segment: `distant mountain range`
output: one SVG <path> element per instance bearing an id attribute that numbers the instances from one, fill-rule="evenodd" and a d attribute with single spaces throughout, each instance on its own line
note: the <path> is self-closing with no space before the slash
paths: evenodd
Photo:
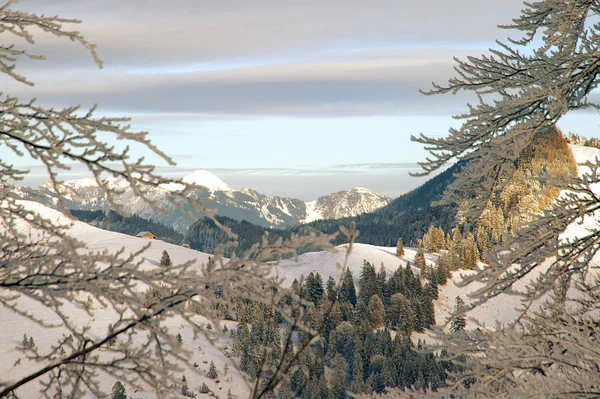
<path id="1" fill-rule="evenodd" d="M 204 170 L 198 170 L 184 177 L 183 181 L 207 188 L 192 194 L 210 200 L 208 207 L 217 210 L 217 215 L 248 222 L 267 228 L 283 228 L 320 220 L 347 218 L 374 211 L 390 203 L 391 199 L 366 188 L 355 188 L 323 196 L 313 201 L 307 202 L 293 198 L 266 195 L 247 188 L 237 190 L 232 188 L 212 173 Z M 93 178 L 66 181 L 64 185 L 71 189 L 67 195 L 65 204 L 68 209 L 110 211 L 110 206 L 105 196 Z M 178 212 L 173 215 L 167 215 L 157 212 L 134 196 L 127 188 L 121 198 L 127 212 L 171 227 L 180 232 L 185 232 L 191 223 L 190 219 Z M 46 183 L 38 187 L 17 187 L 17 193 L 24 199 L 31 199 L 55 208 L 57 203 L 56 195 L 49 184 Z M 156 188 L 149 196 L 164 207 L 168 206 L 165 196 L 170 187 Z M 119 186 L 123 182 L 116 180 L 109 180 L 109 184 Z"/>
<path id="2" fill-rule="evenodd" d="M 237 253 L 241 253 L 260 240 L 266 231 L 271 239 L 288 238 L 293 234 L 303 235 L 311 232 L 336 233 L 340 226 L 349 227 L 353 222 L 360 233 L 356 242 L 381 246 L 394 246 L 399 236 L 406 245 L 416 246 L 417 241 L 425 234 L 431 225 L 450 231 L 455 226 L 456 205 L 452 204 L 432 206 L 434 202 L 442 199 L 444 191 L 453 180 L 453 175 L 461 170 L 462 163 L 457 163 L 417 188 L 391 201 L 386 205 L 367 213 L 336 219 L 317 220 L 284 229 L 266 227 L 247 221 L 241 221 L 217 215 L 218 220 L 238 235 Z M 227 240 L 226 234 L 209 219 L 204 218 L 190 226 L 184 240 L 193 248 L 202 251 L 212 253 L 217 245 Z M 342 244 L 348 241 L 341 235 L 332 242 Z M 231 255 L 232 250 L 226 254 Z"/>

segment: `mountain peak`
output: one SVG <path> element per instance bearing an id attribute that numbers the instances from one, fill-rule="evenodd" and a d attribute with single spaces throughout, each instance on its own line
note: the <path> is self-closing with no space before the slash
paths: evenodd
<path id="1" fill-rule="evenodd" d="M 362 187 L 355 187 L 350 190 L 347 191 L 350 191 L 362 193 L 373 194 L 381 195 L 376 192 L 368 188 Z"/>
<path id="2" fill-rule="evenodd" d="M 197 170 L 183 177 L 182 179 L 185 183 L 192 184 L 205 187 L 212 191 L 233 191 L 233 189 L 214 174 L 206 170 Z"/>

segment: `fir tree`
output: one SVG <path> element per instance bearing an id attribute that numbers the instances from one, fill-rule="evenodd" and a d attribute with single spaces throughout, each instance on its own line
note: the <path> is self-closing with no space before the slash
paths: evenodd
<path id="1" fill-rule="evenodd" d="M 403 242 L 401 237 L 398 237 L 396 251 L 396 256 L 401 257 L 403 257 L 405 254 L 404 249 Z"/>
<path id="2" fill-rule="evenodd" d="M 348 365 L 345 359 L 341 355 L 337 354 L 332 362 L 333 375 L 332 375 L 330 387 L 329 391 L 330 395 L 330 399 L 347 399 L 346 389 L 347 391 L 347 381 Z"/>
<path id="3" fill-rule="evenodd" d="M 461 267 L 468 270 L 472 270 L 476 268 L 480 259 L 479 251 L 473 235 L 471 232 L 467 233 L 467 238 L 461 241 L 460 249 Z"/>
<path id="4" fill-rule="evenodd" d="M 110 399 L 127 399 L 126 389 L 125 387 L 120 381 L 116 381 L 112 388 Z"/>
<path id="5" fill-rule="evenodd" d="M 353 306 L 355 306 L 357 302 L 356 290 L 355 287 L 352 274 L 350 270 L 346 270 L 340 288 L 338 295 L 338 302 L 349 302 Z"/>
<path id="6" fill-rule="evenodd" d="M 162 255 L 160 261 L 160 266 L 166 268 L 171 266 L 172 264 L 171 258 L 166 250 L 165 249 L 162 253 Z"/>
<path id="7" fill-rule="evenodd" d="M 381 295 L 381 290 L 378 286 L 377 274 L 373 265 L 369 261 L 364 260 L 360 275 L 359 286 L 360 289 L 359 294 L 359 299 L 364 302 L 367 303 L 370 298 L 374 295 Z"/>
<path id="8" fill-rule="evenodd" d="M 215 379 L 219 377 L 218 372 L 216 367 L 213 361 L 211 360 L 208 373 L 207 376 L 211 379 Z"/>
<path id="9" fill-rule="evenodd" d="M 204 381 L 200 388 L 200 393 L 205 394 L 211 393 L 210 392 L 210 390 Z"/>
<path id="10" fill-rule="evenodd" d="M 393 295 L 392 294 L 390 306 L 387 311 L 388 320 L 392 326 L 395 326 L 399 332 L 408 337 L 415 328 L 415 314 L 409 302 L 404 295 L 398 293 Z"/>
<path id="11" fill-rule="evenodd" d="M 363 360 L 359 353 L 354 356 L 353 368 L 352 373 L 352 379 L 350 387 L 351 391 L 357 394 L 361 394 L 366 392 L 366 387 L 364 381 Z"/>
<path id="12" fill-rule="evenodd" d="M 450 329 L 453 332 L 458 332 L 463 331 L 466 327 L 466 317 L 464 307 L 464 302 L 460 296 L 456 296 L 455 303 L 453 315 L 451 322 Z"/>
<path id="13" fill-rule="evenodd" d="M 305 287 L 306 295 L 306 299 L 312 302 L 316 305 L 320 301 L 322 297 L 324 292 L 322 278 L 319 273 L 315 273 L 311 272 L 306 279 Z"/>
<path id="14" fill-rule="evenodd" d="M 374 295 L 370 298 L 368 307 L 369 309 L 369 313 L 371 325 L 372 328 L 377 328 L 383 326 L 385 322 L 386 318 L 385 308 L 381 299 L 378 295 Z"/>
<path id="15" fill-rule="evenodd" d="M 426 272 L 426 268 L 427 266 L 424 254 L 423 244 L 421 240 L 419 240 L 417 248 L 417 252 L 415 256 L 414 261 L 415 267 L 416 267 L 420 270 L 423 276 Z"/>
<path id="16" fill-rule="evenodd" d="M 336 300 L 337 296 L 336 288 L 337 286 L 336 282 L 333 277 L 329 276 L 329 277 L 326 284 L 326 292 L 329 299 L 329 300 L 334 301 Z"/>

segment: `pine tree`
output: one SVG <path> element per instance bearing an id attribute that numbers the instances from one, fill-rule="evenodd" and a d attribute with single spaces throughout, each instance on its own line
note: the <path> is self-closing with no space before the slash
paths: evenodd
<path id="1" fill-rule="evenodd" d="M 186 377 L 183 374 L 182 381 L 181 394 L 184 396 L 189 397 L 193 397 L 193 392 L 191 396 L 190 393 L 190 392 Z"/>
<path id="2" fill-rule="evenodd" d="M 381 287 L 379 287 L 377 276 L 374 266 L 369 261 L 364 260 L 360 275 L 359 288 L 360 286 L 359 296 L 359 300 L 367 303 L 370 298 L 374 295 L 381 295 Z"/>
<path id="3" fill-rule="evenodd" d="M 378 295 L 374 295 L 370 298 L 368 306 L 371 326 L 373 328 L 377 328 L 383 326 L 386 320 L 386 316 L 385 309 L 383 303 L 381 299 Z"/>
<path id="4" fill-rule="evenodd" d="M 428 232 L 423 236 L 423 244 L 424 248 L 430 252 L 439 252 L 444 246 L 444 233 L 442 229 L 434 226 L 430 225 Z"/>
<path id="5" fill-rule="evenodd" d="M 396 256 L 401 257 L 403 257 L 405 254 L 404 249 L 403 242 L 401 237 L 398 237 L 396 251 Z"/>
<path id="6" fill-rule="evenodd" d="M 161 257 L 160 262 L 160 266 L 166 268 L 170 267 L 172 264 L 172 262 L 170 256 L 166 250 L 164 250 Z"/>
<path id="7" fill-rule="evenodd" d="M 125 387 L 120 381 L 116 381 L 112 388 L 110 399 L 127 399 L 126 389 Z"/>
<path id="8" fill-rule="evenodd" d="M 461 267 L 468 270 L 472 270 L 476 268 L 480 259 L 479 251 L 473 235 L 471 232 L 467 233 L 467 238 L 461 241 L 460 251 L 461 263 Z"/>
<path id="9" fill-rule="evenodd" d="M 218 372 L 216 367 L 213 361 L 211 360 L 208 373 L 207 376 L 211 379 L 215 379 L 219 377 Z"/>
<path id="10" fill-rule="evenodd" d="M 333 375 L 332 375 L 330 387 L 329 392 L 330 394 L 329 399 L 347 399 L 346 389 L 347 391 L 347 383 L 348 365 L 345 359 L 341 355 L 337 354 L 332 362 Z"/>
<path id="11" fill-rule="evenodd" d="M 338 294 L 338 300 L 341 304 L 341 302 L 349 302 L 353 306 L 355 306 L 357 302 L 356 290 L 355 287 L 352 274 L 350 270 L 346 270 Z"/>
<path id="12" fill-rule="evenodd" d="M 417 248 L 417 252 L 415 256 L 414 261 L 415 267 L 416 267 L 420 270 L 423 276 L 426 272 L 426 269 L 427 265 L 424 254 L 423 245 L 422 241 L 420 240 L 419 240 Z"/>
<path id="13" fill-rule="evenodd" d="M 415 314 L 409 302 L 403 294 L 398 293 L 393 295 L 392 294 L 390 306 L 388 307 L 387 314 L 388 320 L 392 326 L 395 326 L 399 332 L 408 337 L 415 328 Z"/>
<path id="14" fill-rule="evenodd" d="M 326 284 L 326 292 L 328 297 L 330 301 L 335 301 L 337 298 L 337 291 L 336 293 L 337 286 L 336 282 L 332 276 L 329 276 L 329 277 Z"/>
<path id="15" fill-rule="evenodd" d="M 464 302 L 460 296 L 456 296 L 454 310 L 452 320 L 451 319 L 450 331 L 454 332 L 458 332 L 463 331 L 466 327 L 466 317 L 464 307 Z"/>
<path id="16" fill-rule="evenodd" d="M 201 387 L 200 388 L 200 393 L 205 394 L 206 394 L 210 393 L 210 389 L 208 387 L 205 382 L 203 382 Z"/>
<path id="17" fill-rule="evenodd" d="M 382 261 L 380 265 L 379 271 L 377 274 L 377 295 L 380 295 L 383 302 L 389 301 L 389 295 L 387 283 L 387 271 Z"/>
<path id="18" fill-rule="evenodd" d="M 357 394 L 366 393 L 366 387 L 364 381 L 363 360 L 359 353 L 356 353 L 354 357 L 353 367 L 352 374 L 352 379 L 350 387 L 351 391 Z"/>
<path id="19" fill-rule="evenodd" d="M 311 272 L 306 279 L 305 287 L 306 295 L 306 299 L 314 303 L 315 307 L 321 299 L 324 292 L 322 278 L 319 273 L 315 273 Z"/>

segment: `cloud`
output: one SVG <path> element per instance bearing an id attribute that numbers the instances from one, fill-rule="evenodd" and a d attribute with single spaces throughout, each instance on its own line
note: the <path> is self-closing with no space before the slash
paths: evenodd
<path id="1" fill-rule="evenodd" d="M 83 19 L 83 24 L 75 27 L 97 46 L 106 68 L 98 70 L 84 49 L 68 40 L 38 34 L 35 51 L 49 55 L 49 61 L 22 61 L 19 68 L 38 84 L 32 89 L 10 82 L 2 89 L 25 98 L 37 96 L 43 104 L 62 105 L 100 103 L 102 112 L 143 113 L 190 113 L 234 117 L 241 115 L 344 116 L 353 115 L 386 115 L 453 112 L 465 103 L 465 97 L 424 98 L 417 89 L 428 88 L 432 80 L 443 82 L 452 74 L 452 56 L 479 53 L 496 37 L 506 36 L 507 32 L 499 32 L 495 24 L 509 22 L 521 4 L 521 0 L 510 0 L 494 3 L 471 0 L 444 2 L 429 0 L 417 2 L 405 0 L 333 0 L 325 1 L 225 0 L 219 1 L 197 0 L 105 0 L 101 1 L 31 0 L 17 5 L 23 9 Z"/>
<path id="2" fill-rule="evenodd" d="M 459 109 L 467 101 L 465 96 L 425 98 L 418 89 L 429 88 L 432 80 L 442 82 L 452 75 L 452 55 L 470 53 L 466 50 L 398 50 L 370 52 L 366 50 L 337 54 L 333 52 L 318 60 L 300 60 L 284 63 L 244 66 L 213 70 L 196 70 L 191 66 L 186 70 L 131 71 L 124 73 L 117 71 L 100 72 L 66 71 L 55 74 L 51 80 L 44 81 L 48 71 L 32 74 L 31 78 L 45 83 L 32 88 L 10 83 L 7 90 L 22 97 L 37 97 L 43 103 L 66 106 L 73 104 L 93 105 L 98 102 L 104 112 L 196 114 L 215 115 L 246 115 L 323 116 L 386 115 L 429 113 Z"/>

